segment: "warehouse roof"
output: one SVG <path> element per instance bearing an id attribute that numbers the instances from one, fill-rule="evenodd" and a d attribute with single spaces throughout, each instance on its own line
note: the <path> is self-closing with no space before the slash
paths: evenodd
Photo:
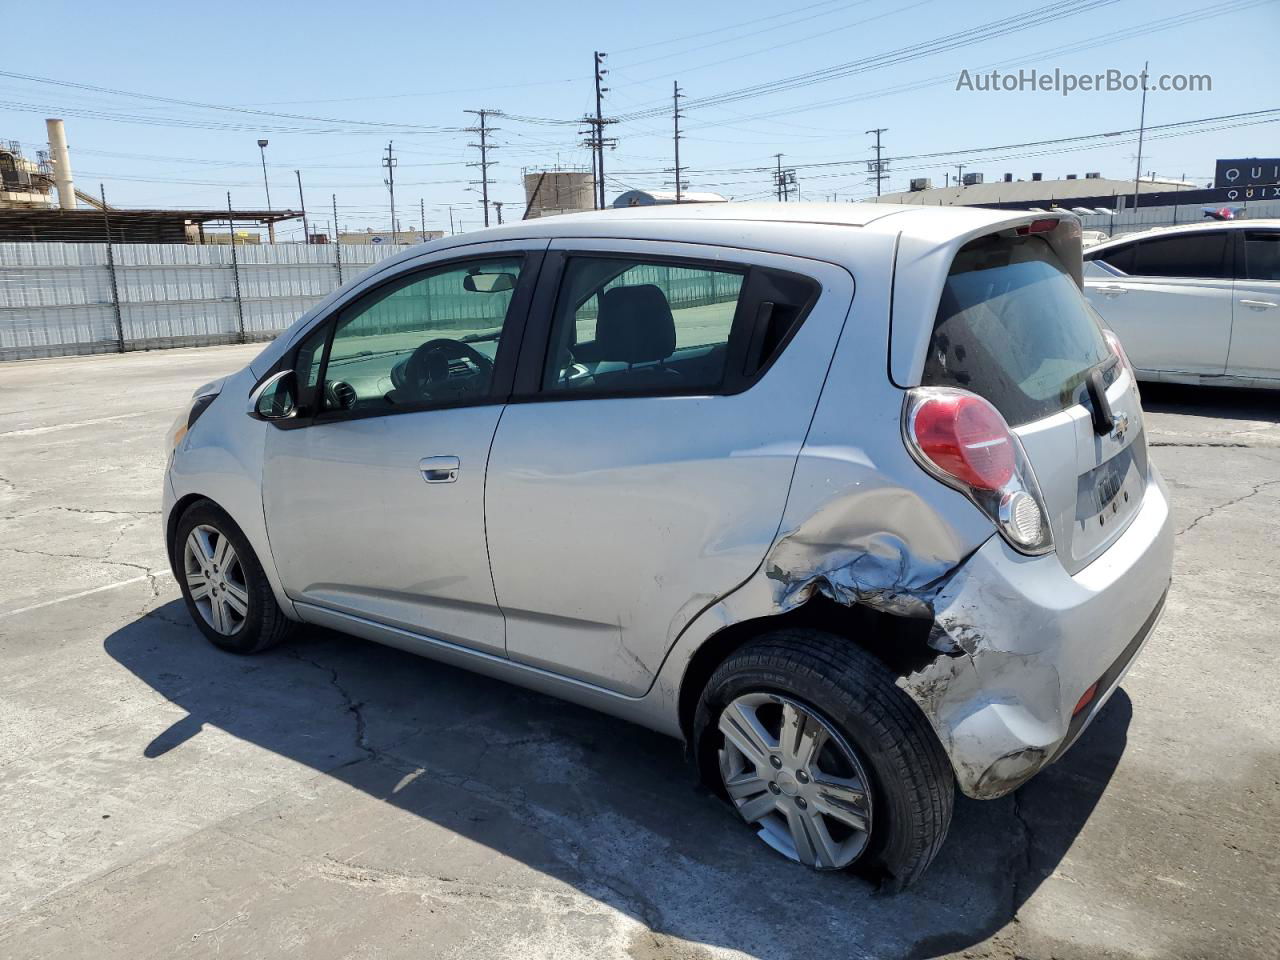
<path id="1" fill-rule="evenodd" d="M 104 242 L 106 229 L 109 223 L 112 241 L 123 243 L 155 242 L 186 243 L 186 226 L 217 222 L 226 223 L 230 220 L 239 225 L 266 224 L 300 218 L 303 214 L 290 210 L 228 210 L 106 209 L 82 208 L 71 210 L 56 208 L 0 209 L 0 241 L 17 242 L 57 241 L 68 242 Z"/>

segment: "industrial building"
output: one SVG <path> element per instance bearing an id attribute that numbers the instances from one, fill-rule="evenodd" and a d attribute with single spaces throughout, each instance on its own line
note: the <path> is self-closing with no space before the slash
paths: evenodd
<path id="1" fill-rule="evenodd" d="M 526 199 L 525 219 L 588 211 L 595 209 L 596 180 L 594 174 L 585 168 L 573 167 L 557 167 L 550 170 L 524 170 L 523 175 Z"/>
<path id="2" fill-rule="evenodd" d="M 268 226 L 302 216 L 293 210 L 198 210 L 124 209 L 104 205 L 102 201 L 75 188 L 64 125 L 61 119 L 47 119 L 49 150 L 40 152 L 35 162 L 25 157 L 18 142 L 0 142 L 0 242 L 32 242 L 149 243 L 193 243 L 219 242 L 205 233 L 205 224 L 222 223 L 235 232 L 237 245 L 244 242 L 239 229 L 248 226 Z M 221 242 L 226 244 L 229 233 L 221 235 Z"/>
<path id="3" fill-rule="evenodd" d="M 936 189 L 928 177 L 911 180 L 911 189 L 905 192 L 885 194 L 877 198 L 877 202 L 930 205 L 1017 206 L 1094 206 L 1101 200 L 1120 202 L 1125 198 L 1132 199 L 1135 185 L 1132 178 L 1124 180 L 1104 178 L 1097 172 L 1086 172 L 1083 177 L 1071 174 L 1062 179 L 1045 180 L 1041 173 L 1032 173 L 1027 180 L 1015 179 L 1013 173 L 1004 173 L 1000 179 L 988 183 L 981 172 L 964 173 L 959 182 Z M 1197 184 L 1183 180 L 1151 178 L 1138 182 L 1139 194 L 1165 194 L 1200 189 Z"/>
<path id="4" fill-rule="evenodd" d="M 421 230 L 375 231 L 369 227 L 365 231 L 343 232 L 339 233 L 338 242 L 343 245 L 402 246 L 439 239 L 445 235 L 442 230 Z"/>
<path id="5" fill-rule="evenodd" d="M 1218 161 L 1214 184 L 1204 185 L 1180 179 L 1143 178 L 1135 184 L 1133 179 L 1108 179 L 1095 172 L 1047 181 L 1037 172 L 1028 180 L 1017 180 L 1008 172 L 997 181 L 985 182 L 982 173 L 965 173 L 959 184 L 936 189 L 928 178 L 913 179 L 910 190 L 876 197 L 877 202 L 930 205 L 968 205 L 1002 209 L 1042 211 L 1066 210 L 1080 215 L 1084 228 L 1111 236 L 1156 227 L 1198 222 L 1207 218 L 1280 218 L 1280 183 L 1266 182 L 1280 170 L 1280 159 L 1247 159 Z"/>

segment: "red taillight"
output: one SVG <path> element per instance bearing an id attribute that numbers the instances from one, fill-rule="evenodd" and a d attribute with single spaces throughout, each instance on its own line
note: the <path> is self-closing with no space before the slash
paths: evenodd
<path id="1" fill-rule="evenodd" d="M 931 397 L 923 402 L 916 411 L 911 426 L 914 441 L 920 451 L 939 469 L 965 484 L 982 490 L 1001 490 L 1014 475 L 1016 460 L 1012 436 L 1002 416 L 986 401 L 975 395 L 951 394 Z"/>
<path id="2" fill-rule="evenodd" d="M 1016 232 L 1020 235 L 1036 234 L 1050 232 L 1057 228 L 1060 220 L 1052 218 L 1043 218 L 1034 220 L 1029 224 L 1018 227 Z"/>
<path id="3" fill-rule="evenodd" d="M 1111 330 L 1103 329 L 1104 338 L 1111 350 L 1120 360 L 1122 364 L 1132 374 L 1136 372 L 1127 355 L 1119 338 Z"/>

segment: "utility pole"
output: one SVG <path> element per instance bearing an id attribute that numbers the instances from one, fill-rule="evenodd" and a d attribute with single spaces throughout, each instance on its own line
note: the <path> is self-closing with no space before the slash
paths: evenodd
<path id="1" fill-rule="evenodd" d="M 455 234 L 453 211 L 452 205 L 449 205 L 448 207 L 450 227 L 450 234 L 451 236 Z"/>
<path id="2" fill-rule="evenodd" d="M 304 244 L 310 244 L 310 235 L 300 172 L 300 170 L 295 169 L 295 174 L 297 178 L 304 231 Z"/>
<path id="3" fill-rule="evenodd" d="M 502 211 L 503 201 L 492 201 L 496 211 L 498 225 L 502 225 L 503 223 Z"/>
<path id="4" fill-rule="evenodd" d="M 1142 91 L 1139 134 L 1134 185 L 1133 205 L 1135 217 L 1138 205 L 1139 183 L 1141 171 L 1142 155 L 1145 127 L 1145 107 L 1147 96 L 1147 78 L 1149 67 L 1149 61 L 1146 61 L 1140 78 L 1142 83 Z"/>
<path id="5" fill-rule="evenodd" d="M 965 164 L 960 163 L 955 165 L 957 170 L 956 184 L 963 189 L 963 171 Z"/>
<path id="6" fill-rule="evenodd" d="M 593 60 L 594 67 L 595 103 L 596 108 L 594 118 L 588 117 L 587 122 L 593 134 L 595 156 L 596 190 L 595 205 L 596 209 L 604 209 L 606 205 L 605 184 L 604 151 L 606 144 L 613 145 L 604 136 L 605 121 L 602 109 L 603 94 L 609 91 L 603 84 L 604 78 L 609 71 L 602 66 L 607 54 L 595 50 Z"/>
<path id="7" fill-rule="evenodd" d="M 332 207 L 333 211 L 333 225 L 335 245 L 335 263 L 337 271 L 339 286 L 344 282 L 342 264 L 340 235 L 340 231 L 336 201 L 336 194 L 331 194 Z"/>
<path id="8" fill-rule="evenodd" d="M 469 168 L 477 166 L 481 169 L 481 181 L 472 181 L 473 185 L 477 183 L 481 186 L 483 208 L 484 212 L 484 226 L 489 227 L 489 203 L 488 194 L 489 182 L 488 169 L 490 165 L 488 158 L 488 150 L 495 148 L 488 145 L 487 134 L 499 128 L 488 127 L 487 120 L 488 116 L 501 116 L 500 111 L 482 109 L 478 110 L 464 110 L 479 117 L 479 126 L 464 128 L 468 132 L 477 133 L 479 137 L 479 143 L 472 143 L 467 146 L 478 148 L 480 153 L 480 163 L 468 163 Z"/>
<path id="9" fill-rule="evenodd" d="M 796 185 L 797 199 L 799 199 L 799 192 L 794 168 L 782 168 L 781 161 L 783 154 L 779 153 L 774 155 L 777 161 L 777 169 L 774 175 L 778 201 L 785 202 L 790 200 L 791 187 Z"/>
<path id="10" fill-rule="evenodd" d="M 874 171 L 874 177 L 876 188 L 876 195 L 880 197 L 881 193 L 882 181 L 886 178 L 884 171 L 882 160 L 882 155 L 881 134 L 889 128 L 875 128 L 865 132 L 868 134 L 874 134 L 876 139 L 875 146 L 876 157 Z"/>
<path id="11" fill-rule="evenodd" d="M 386 150 L 386 155 L 382 160 L 382 166 L 389 172 L 386 181 L 389 188 L 391 223 L 392 231 L 392 246 L 397 245 L 394 193 L 394 170 L 396 163 L 393 153 L 393 142 L 389 140 Z"/>
<path id="12" fill-rule="evenodd" d="M 682 203 L 682 174 L 680 160 L 679 144 L 681 137 L 679 127 L 679 122 L 681 115 L 679 108 L 679 100 L 682 95 L 678 83 L 673 80 L 673 126 L 674 130 L 673 139 L 674 146 L 675 200 L 677 204 Z"/>
<path id="13" fill-rule="evenodd" d="M 424 200 L 420 197 L 420 218 L 421 238 L 424 243 L 427 239 L 425 223 L 425 209 Z"/>

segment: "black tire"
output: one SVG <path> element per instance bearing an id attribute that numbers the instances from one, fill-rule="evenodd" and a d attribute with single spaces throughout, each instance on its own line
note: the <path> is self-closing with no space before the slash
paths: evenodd
<path id="1" fill-rule="evenodd" d="M 181 591 L 189 613 L 196 625 L 211 643 L 224 650 L 243 655 L 259 653 L 282 642 L 292 630 L 294 622 L 288 619 L 278 605 L 260 562 L 243 533 L 226 512 L 209 500 L 201 500 L 192 504 L 179 519 L 172 548 Z M 197 606 L 184 573 L 183 551 L 189 535 L 198 526 L 210 527 L 227 538 L 238 557 L 248 595 L 247 614 L 237 630 L 231 635 L 220 633 L 210 624 Z"/>
<path id="2" fill-rule="evenodd" d="M 702 779 L 727 801 L 716 756 L 725 739 L 717 727 L 722 709 L 736 698 L 749 693 L 775 693 L 796 701 L 825 718 L 856 751 L 871 781 L 873 816 L 866 849 L 851 868 L 876 880 L 886 889 L 897 891 L 919 880 L 940 849 L 950 826 L 955 792 L 954 774 L 934 732 L 916 705 L 895 684 L 895 676 L 871 655 L 840 636 L 811 628 L 783 628 L 765 634 L 736 649 L 714 672 L 702 693 L 694 721 L 694 748 Z"/>

